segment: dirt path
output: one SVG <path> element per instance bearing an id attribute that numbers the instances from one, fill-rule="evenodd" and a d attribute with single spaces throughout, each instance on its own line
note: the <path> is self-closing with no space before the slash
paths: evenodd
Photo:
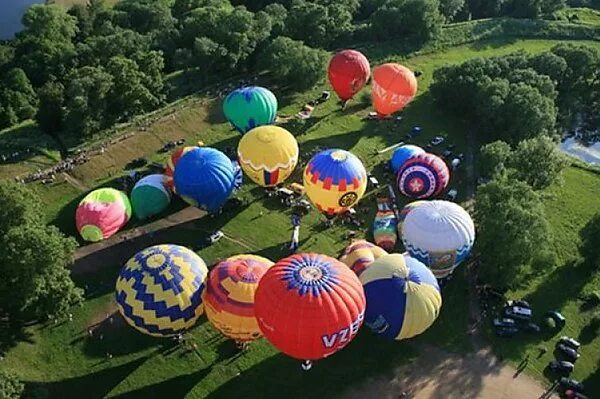
<path id="1" fill-rule="evenodd" d="M 359 387 L 351 389 L 340 396 L 345 399 L 361 399 L 366 398 L 389 399 L 398 399 L 403 397 L 402 392 L 406 393 L 405 398 L 420 399 L 535 399 L 543 397 L 545 391 L 539 382 L 524 374 L 515 377 L 515 370 L 511 367 L 502 364 L 487 350 L 481 350 L 475 353 L 464 356 L 450 353 L 431 347 L 427 347 L 422 350 L 418 359 L 412 364 L 395 369 L 392 374 L 372 379 Z M 557 396 L 549 396 L 546 398 L 557 398 Z"/>
<path id="2" fill-rule="evenodd" d="M 239 245 L 248 250 L 251 252 L 255 251 L 256 249 L 252 247 L 248 244 L 240 240 L 226 234 L 224 234 L 223 237 L 224 238 Z"/>

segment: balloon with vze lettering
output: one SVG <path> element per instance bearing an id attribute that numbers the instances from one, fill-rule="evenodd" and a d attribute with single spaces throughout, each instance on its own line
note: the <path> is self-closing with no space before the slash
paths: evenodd
<path id="1" fill-rule="evenodd" d="M 363 289 L 357 277 L 349 268 L 339 261 L 329 256 L 311 253 L 302 253 L 290 256 L 279 261 L 264 274 L 260 281 L 255 296 L 255 312 L 259 327 L 262 333 L 270 343 L 282 352 L 294 358 L 305 361 L 302 368 L 309 369 L 312 361 L 321 359 L 331 355 L 345 347 L 354 337 L 362 324 L 366 305 Z"/>

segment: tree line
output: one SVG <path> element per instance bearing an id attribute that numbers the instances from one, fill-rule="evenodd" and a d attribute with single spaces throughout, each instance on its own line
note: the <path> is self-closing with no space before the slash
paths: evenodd
<path id="1" fill-rule="evenodd" d="M 67 10 L 57 6 L 32 5 L 23 17 L 24 28 L 15 39 L 0 46 L 0 129 L 34 118 L 43 132 L 55 138 L 65 154 L 64 135 L 83 139 L 93 133 L 163 105 L 169 88 L 167 77 L 175 71 L 194 69 L 201 80 L 210 76 L 222 79 L 235 74 L 269 70 L 275 79 L 299 90 L 310 87 L 323 78 L 328 56 L 325 51 L 358 38 L 373 40 L 405 40 L 421 43 L 435 37 L 444 22 L 500 15 L 539 17 L 565 5 L 562 0 L 353 0 L 277 0 L 123 0 L 109 8 L 100 0 L 92 0 L 87 4 L 78 4 Z M 533 8 L 535 12 L 514 11 L 523 7 Z"/>
<path id="2" fill-rule="evenodd" d="M 525 274 L 551 269 L 557 262 L 552 243 L 552 235 L 539 192 L 558 181 L 567 162 L 556 144 L 563 131 L 575 128 L 593 136 L 600 125 L 600 53 L 595 48 L 583 45 L 561 44 L 543 53 L 532 55 L 522 52 L 491 58 L 477 58 L 458 65 L 441 68 L 435 72 L 431 92 L 437 105 L 449 113 L 460 116 L 485 144 L 481 147 L 478 162 L 478 172 L 488 182 L 478 187 L 475 206 L 478 231 L 477 245 L 481 256 L 481 274 L 484 279 L 502 287 L 518 284 Z"/>

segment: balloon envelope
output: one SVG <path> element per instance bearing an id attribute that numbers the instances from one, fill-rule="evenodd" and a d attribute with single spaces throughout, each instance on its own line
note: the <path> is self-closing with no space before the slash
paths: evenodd
<path id="1" fill-rule="evenodd" d="M 342 101 L 346 101 L 350 99 L 364 87 L 370 75 L 370 67 L 368 59 L 364 55 L 358 51 L 349 49 L 340 51 L 333 56 L 329 64 L 328 71 L 328 78 L 334 90 Z"/>
<path id="2" fill-rule="evenodd" d="M 442 303 L 442 299 L 437 281 L 429 269 L 417 260 L 400 254 L 388 254 L 377 259 L 361 274 L 360 280 L 364 288 L 367 301 L 367 307 L 365 315 L 365 322 L 370 329 L 377 334 L 391 340 L 400 340 L 410 338 L 420 334 L 432 325 L 439 314 Z"/>
<path id="3" fill-rule="evenodd" d="M 198 147 L 186 153 L 179 161 L 175 170 L 174 179 L 177 192 L 185 201 L 194 206 L 205 209 L 209 212 L 216 212 L 225 202 L 233 190 L 235 182 L 235 172 L 231 160 L 221 152 L 209 147 Z"/>
<path id="4" fill-rule="evenodd" d="M 419 201 L 414 201 L 409 203 L 405 205 L 399 213 L 398 223 L 397 226 L 398 236 L 402 238 L 402 226 L 406 217 L 409 213 L 410 212 L 422 203 L 423 203 L 427 202 L 423 200 L 417 200 Z"/>
<path id="5" fill-rule="evenodd" d="M 331 215 L 345 212 L 361 199 L 366 189 L 367 181 L 366 169 L 358 157 L 347 151 L 338 149 L 328 149 L 317 154 L 309 161 L 304 171 L 303 180 L 307 195 L 320 211 Z"/>
<path id="6" fill-rule="evenodd" d="M 358 276 L 375 260 L 382 256 L 388 254 L 385 250 L 365 240 L 356 240 L 349 245 L 344 251 L 343 255 L 340 257 L 340 261 L 347 265 Z"/>
<path id="7" fill-rule="evenodd" d="M 356 275 L 342 263 L 328 256 L 315 254 L 296 254 L 281 260 L 268 270 L 261 279 L 255 297 L 255 307 L 257 320 L 262 333 L 276 348 L 292 357 L 303 360 L 316 360 L 329 356 L 346 346 L 354 337 L 362 323 L 365 306 L 365 299 L 362 287 Z"/>
<path id="8" fill-rule="evenodd" d="M 234 189 L 232 190 L 236 191 L 240 189 L 243 184 L 243 173 L 238 161 L 234 160 L 232 160 L 232 166 L 234 170 Z"/>
<path id="9" fill-rule="evenodd" d="M 172 336 L 183 332 L 193 326 L 203 311 L 203 306 L 201 297 L 208 271 L 204 261 L 196 254 L 187 248 L 175 245 L 158 245 L 144 249 L 128 261 L 121 271 L 116 283 L 116 300 L 119 310 L 127 322 L 133 327 L 146 334 L 159 337 Z"/>
<path id="10" fill-rule="evenodd" d="M 373 72 L 372 95 L 373 106 L 376 112 L 381 116 L 386 116 L 401 110 L 413 99 L 417 92 L 417 81 L 412 71 L 402 65 L 393 63 L 388 63 L 376 67 Z"/>
<path id="11" fill-rule="evenodd" d="M 250 341 L 259 338 L 261 334 L 255 317 L 254 300 L 256 290 L 260 280 L 266 271 L 272 266 L 273 262 L 263 257 L 252 255 L 237 255 L 219 263 L 211 270 L 207 281 L 203 299 L 208 320 L 224 335 L 237 341 Z"/>
<path id="12" fill-rule="evenodd" d="M 297 165 L 299 153 L 298 143 L 293 135 L 283 128 L 276 126 L 262 126 L 251 130 L 241 138 L 238 147 L 238 158 L 242 168 L 246 174 L 257 184 L 264 187 L 271 187 L 279 184 L 289 177 Z"/>
<path id="13" fill-rule="evenodd" d="M 424 154 L 425 152 L 422 148 L 415 145 L 403 145 L 396 149 L 393 154 L 391 160 L 391 165 L 394 175 L 406 161 L 412 157 L 420 154 Z"/>
<path id="14" fill-rule="evenodd" d="M 131 193 L 131 202 L 134 214 L 139 219 L 144 219 L 158 214 L 163 211 L 169 206 L 171 199 L 171 194 L 167 186 L 167 176 L 160 174 L 152 174 L 143 178 L 136 183 Z"/>
<path id="15" fill-rule="evenodd" d="M 101 188 L 91 192 L 79 203 L 75 216 L 77 229 L 83 239 L 87 241 L 96 242 L 110 237 L 127 224 L 131 216 L 132 211 L 130 202 L 125 193 L 115 189 L 109 188 Z"/>
<path id="16" fill-rule="evenodd" d="M 400 168 L 397 173 L 397 178 L 398 188 L 401 193 L 412 198 L 424 199 L 439 195 L 446 189 L 450 179 L 450 172 L 445 162 L 437 156 L 429 153 L 412 156 Z"/>
<path id="17" fill-rule="evenodd" d="M 459 205 L 448 201 L 437 200 L 435 201 L 423 201 L 408 213 L 402 227 L 402 240 L 406 249 L 412 256 L 431 268 L 437 278 L 447 277 L 469 254 L 475 241 L 475 230 L 473 221 L 469 214 Z"/>
<path id="18" fill-rule="evenodd" d="M 165 171 L 164 173 L 167 178 L 167 186 L 171 191 L 175 192 L 174 182 L 173 179 L 175 168 L 178 162 L 184 154 L 198 147 L 194 146 L 184 146 L 186 147 L 181 147 L 177 149 L 172 153 L 167 162 L 165 166 Z"/>
<path id="19" fill-rule="evenodd" d="M 236 89 L 225 98 L 223 105 L 223 110 L 226 118 L 239 132 L 243 134 L 256 127 L 264 125 L 269 125 L 275 122 L 278 104 L 275 95 L 266 88 L 255 86 Z"/>

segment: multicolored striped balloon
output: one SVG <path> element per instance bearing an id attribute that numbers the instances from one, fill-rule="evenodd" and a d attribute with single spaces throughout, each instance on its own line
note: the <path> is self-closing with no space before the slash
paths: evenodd
<path id="1" fill-rule="evenodd" d="M 264 274 L 255 295 L 255 310 L 260 330 L 263 334 L 276 348 L 290 356 L 302 360 L 317 360 L 331 355 L 346 346 L 354 337 L 362 324 L 366 303 L 362 287 L 356 275 L 340 261 L 324 255 L 302 253 L 290 256 L 279 261 Z"/>
<path id="2" fill-rule="evenodd" d="M 414 257 L 429 267 L 437 278 L 443 278 L 451 274 L 458 265 L 468 257 L 475 241 L 475 229 L 473 221 L 468 212 L 459 205 L 449 201 L 436 200 L 434 201 L 422 201 L 408 213 L 402 227 L 402 239 L 405 249 Z"/>
<path id="3" fill-rule="evenodd" d="M 131 201 L 134 213 L 137 218 L 142 220 L 158 214 L 163 211 L 169 206 L 171 199 L 171 194 L 167 186 L 167 176 L 160 174 L 153 174 L 145 177 L 138 181 L 131 192 Z"/>
<path id="4" fill-rule="evenodd" d="M 387 251 L 393 251 L 397 240 L 397 223 L 398 223 L 395 211 L 392 208 L 392 204 L 389 198 L 385 197 L 386 198 L 378 198 L 377 201 L 378 210 L 375 216 L 373 227 L 374 243 Z"/>
<path id="5" fill-rule="evenodd" d="M 116 300 L 119 310 L 125 319 L 131 326 L 148 335 L 163 337 L 177 335 L 192 327 L 203 312 L 202 296 L 208 271 L 205 263 L 196 253 L 184 247 L 175 245 L 157 245 L 145 249 L 130 259 L 121 271 L 116 283 Z"/>
<path id="6" fill-rule="evenodd" d="M 256 320 L 254 306 L 255 293 L 260 280 L 266 271 L 274 264 L 271 260 L 255 255 L 237 255 L 219 263 L 210 271 L 203 297 L 207 318 L 217 330 L 226 336 L 238 342 L 251 341 L 260 337 L 261 333 Z"/>
<path id="7" fill-rule="evenodd" d="M 256 127 L 260 126 L 273 124 L 276 118 L 278 105 L 276 97 L 272 92 L 265 88 L 256 86 L 239 88 L 230 93 L 225 99 L 223 103 L 223 110 L 226 118 L 239 132 L 243 134 Z"/>
<path id="8" fill-rule="evenodd" d="M 294 136 L 286 130 L 277 126 L 262 126 L 251 130 L 242 137 L 238 146 L 238 158 L 242 168 L 248 177 L 257 184 L 264 187 L 271 187 L 279 184 L 286 180 L 294 170 L 298 161 L 299 151 L 298 144 Z"/>
<path id="9" fill-rule="evenodd" d="M 75 216 L 77 229 L 82 238 L 87 241 L 96 242 L 110 237 L 127 224 L 131 217 L 132 211 L 130 202 L 126 194 L 118 190 L 110 188 L 101 188 L 91 192 L 79 203 Z"/>
<path id="10" fill-rule="evenodd" d="M 308 197 L 321 212 L 332 215 L 346 212 L 362 198 L 366 189 L 367 181 L 367 175 L 365 167 L 358 157 L 347 151 L 339 149 L 328 149 L 317 154 L 308 162 L 303 175 L 304 186 Z"/>
<path id="11" fill-rule="evenodd" d="M 437 281 L 429 269 L 417 260 L 408 256 L 399 254 L 390 254 L 377 258 L 360 276 L 360 280 L 363 285 L 367 301 L 367 307 L 365 315 L 365 323 L 375 333 L 391 340 L 400 340 L 410 338 L 420 334 L 430 327 L 439 315 L 442 303 L 442 298 Z"/>
<path id="12" fill-rule="evenodd" d="M 429 153 L 425 153 L 411 157 L 400 168 L 397 173 L 397 182 L 399 190 L 405 195 L 412 198 L 424 199 L 436 196 L 442 193 L 446 188 L 450 179 L 450 172 L 445 162 L 437 156 Z"/>
<path id="13" fill-rule="evenodd" d="M 347 265 L 351 269 L 359 276 L 371 263 L 380 257 L 388 254 L 385 250 L 365 240 L 356 240 L 349 245 L 344 251 L 343 255 L 340 257 L 340 261 Z"/>

